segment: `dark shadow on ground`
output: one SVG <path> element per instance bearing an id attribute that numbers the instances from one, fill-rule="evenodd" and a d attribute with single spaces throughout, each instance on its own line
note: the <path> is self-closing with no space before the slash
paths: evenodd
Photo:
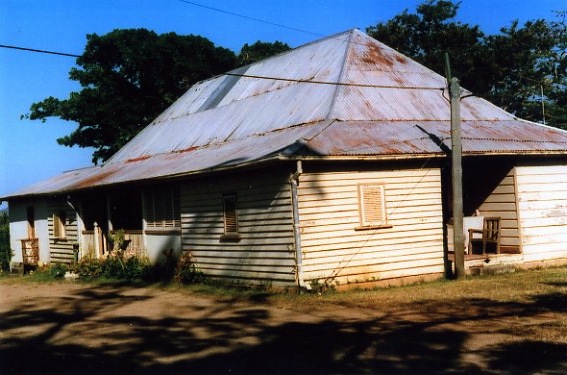
<path id="1" fill-rule="evenodd" d="M 415 319 L 409 314 L 391 314 L 376 318 L 294 320 L 294 311 L 285 311 L 275 319 L 273 310 L 266 306 L 219 301 L 210 306 L 192 306 L 188 295 L 186 313 L 147 314 L 142 311 L 125 315 L 115 312 L 129 304 L 144 302 L 154 297 L 146 295 L 125 295 L 127 287 L 109 287 L 87 290 L 83 289 L 66 297 L 25 301 L 13 310 L 0 315 L 0 368 L 3 374 L 303 374 L 427 374 L 454 373 L 567 373 L 567 344 L 548 343 L 527 338 L 478 349 L 477 355 L 487 361 L 490 371 L 460 360 L 471 333 L 459 328 L 461 324 L 478 324 L 478 332 L 482 334 L 487 320 L 528 317 L 541 312 L 565 312 L 565 294 L 554 293 L 525 304 L 501 304 L 486 300 L 463 301 L 463 306 L 451 313 L 438 301 L 414 306 L 423 319 Z M 38 331 L 30 335 L 30 328 Z"/>

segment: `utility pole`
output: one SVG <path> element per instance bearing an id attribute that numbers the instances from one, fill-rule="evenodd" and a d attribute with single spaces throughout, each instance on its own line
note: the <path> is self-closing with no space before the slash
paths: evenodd
<path id="1" fill-rule="evenodd" d="M 460 110 L 460 85 L 457 78 L 450 78 L 449 90 L 450 94 L 451 120 L 451 139 L 452 143 L 451 152 L 452 177 L 453 213 L 453 243 L 455 266 L 455 277 L 458 279 L 464 276 L 465 271 L 464 266 L 464 245 L 463 222 L 463 208 L 462 185 L 462 145 L 461 141 Z"/>

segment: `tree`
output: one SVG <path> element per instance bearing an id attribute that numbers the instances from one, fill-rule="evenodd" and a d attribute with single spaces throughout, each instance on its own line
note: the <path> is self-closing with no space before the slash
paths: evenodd
<path id="1" fill-rule="evenodd" d="M 567 15 L 567 11 L 557 11 L 557 21 L 551 23 L 551 29 L 552 37 L 556 42 L 552 50 L 551 56 L 544 65 L 546 74 L 542 87 L 548 88 L 544 95 L 547 100 L 546 118 L 549 119 L 549 123 L 556 126 L 567 130 L 567 33 L 567 25 L 566 21 Z"/>
<path id="2" fill-rule="evenodd" d="M 239 54 L 238 59 L 240 66 L 247 65 L 274 55 L 290 50 L 291 48 L 285 43 L 278 41 L 271 43 L 258 41 L 251 45 L 245 44 L 242 48 Z"/>
<path id="3" fill-rule="evenodd" d="M 367 32 L 372 36 L 441 74 L 445 75 L 444 56 L 446 51 L 451 59 L 451 73 L 460 79 L 463 87 L 516 115 L 530 120 L 543 122 L 543 106 L 547 112 L 546 123 L 559 127 L 565 127 L 567 95 L 565 89 L 567 85 L 566 59 L 567 33 L 565 25 L 565 13 L 560 13 L 562 20 L 550 23 L 543 20 L 528 21 L 521 27 L 516 20 L 508 27 L 502 28 L 497 35 L 485 35 L 478 26 L 472 26 L 452 20 L 457 16 L 460 3 L 446 0 L 429 0 L 418 6 L 415 14 L 411 14 L 406 10 L 389 21 L 367 28 Z"/>
<path id="4" fill-rule="evenodd" d="M 452 74 L 460 79 L 462 85 L 475 93 L 486 91 L 487 79 L 490 75 L 490 67 L 485 58 L 485 49 L 483 48 L 484 34 L 478 27 L 450 21 L 457 15 L 459 4 L 444 0 L 431 0 L 423 3 L 417 7 L 416 14 L 411 14 L 406 10 L 385 23 L 381 23 L 366 29 L 369 35 L 441 74 L 445 75 L 445 53 L 448 53 L 451 59 L 451 66 Z"/>
<path id="5" fill-rule="evenodd" d="M 551 89 L 550 82 L 551 67 L 549 64 L 553 58 L 552 50 L 556 42 L 549 24 L 543 20 L 527 21 L 523 27 L 518 27 L 518 21 L 512 22 L 511 26 L 502 28 L 500 34 L 487 37 L 486 46 L 494 63 L 491 85 L 483 95 L 489 100 L 520 117 L 530 120 L 543 122 L 542 104 L 542 91 L 547 93 Z"/>
<path id="6" fill-rule="evenodd" d="M 93 162 L 105 161 L 183 93 L 193 84 L 236 67 L 237 63 L 235 54 L 228 49 L 217 47 L 205 38 L 193 35 L 182 36 L 172 33 L 158 35 L 154 32 L 143 29 L 117 29 L 103 36 L 88 34 L 85 50 L 76 62 L 78 66 L 71 69 L 69 78 L 80 83 L 83 89 L 78 92 L 72 92 L 67 100 L 50 97 L 31 105 L 28 118 L 45 120 L 51 116 L 77 122 L 79 127 L 70 134 L 57 140 L 59 144 L 67 146 L 94 147 Z"/>

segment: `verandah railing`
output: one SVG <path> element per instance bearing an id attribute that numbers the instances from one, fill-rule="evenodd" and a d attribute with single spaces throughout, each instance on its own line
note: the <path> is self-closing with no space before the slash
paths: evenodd
<path id="1" fill-rule="evenodd" d="M 80 256 L 98 259 L 108 256 L 114 246 L 112 238 L 112 231 L 110 235 L 108 235 L 103 232 L 101 228 L 95 225 L 93 230 L 86 230 L 82 232 L 81 252 Z M 143 237 L 143 231 L 139 230 L 124 230 L 124 242 L 125 246 L 124 250 L 124 257 L 147 257 L 147 252 L 144 246 Z"/>

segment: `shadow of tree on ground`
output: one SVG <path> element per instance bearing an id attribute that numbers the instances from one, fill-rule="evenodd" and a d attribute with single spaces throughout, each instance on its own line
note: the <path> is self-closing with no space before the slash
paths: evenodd
<path id="1" fill-rule="evenodd" d="M 513 335 L 518 319 L 536 318 L 536 323 L 546 324 L 537 314 L 560 314 L 566 311 L 565 294 L 557 293 L 542 296 L 530 303 L 498 303 L 488 300 L 463 300 L 462 304 L 448 308 L 438 301 L 415 306 L 415 311 L 371 315 L 363 318 L 326 316 L 276 308 L 265 304 L 254 304 L 145 289 L 136 290 L 122 286 L 75 290 L 67 296 L 35 298 L 21 302 L 11 309 L 0 314 L 0 366 L 3 374 L 111 374 L 115 373 L 158 374 L 194 373 L 199 374 L 359 374 L 508 373 L 567 373 L 567 344 Z M 484 336 L 487 341 L 480 345 L 471 344 L 475 335 Z M 495 322 L 510 321 L 500 328 Z"/>

